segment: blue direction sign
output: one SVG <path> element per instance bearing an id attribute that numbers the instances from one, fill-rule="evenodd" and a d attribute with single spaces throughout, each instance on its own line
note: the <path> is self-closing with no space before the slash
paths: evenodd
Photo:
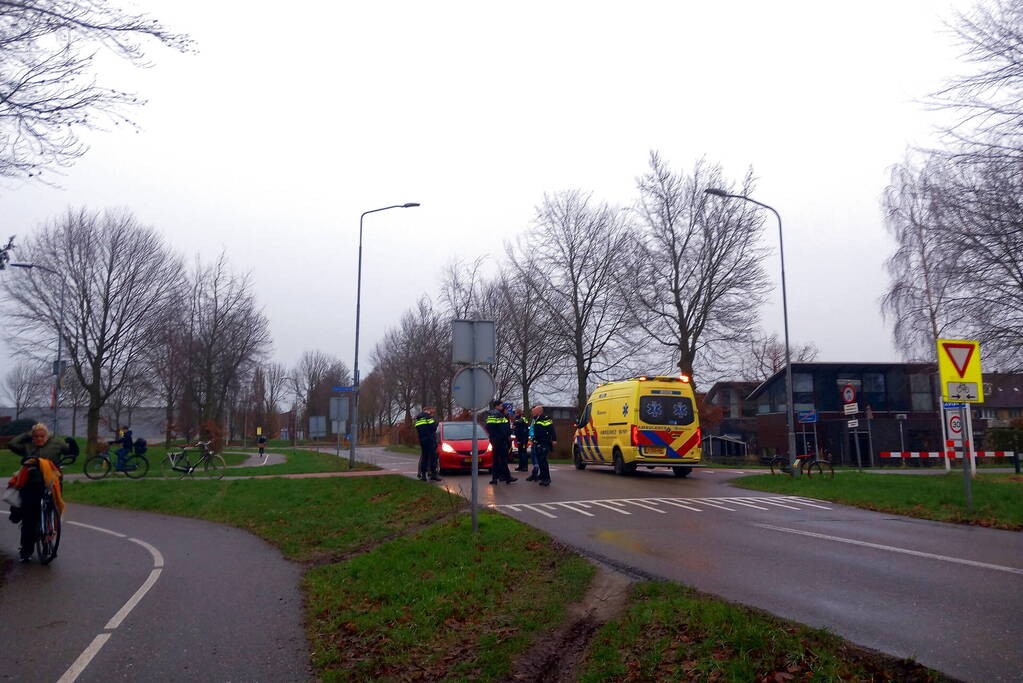
<path id="1" fill-rule="evenodd" d="M 966 407 L 966 403 L 954 402 L 943 402 L 943 407 L 946 409 L 957 409 Z"/>
<path id="2" fill-rule="evenodd" d="M 814 409 L 806 410 L 797 411 L 798 423 L 814 423 L 818 422 L 818 415 Z"/>
<path id="3" fill-rule="evenodd" d="M 331 391 L 338 392 L 353 392 L 355 387 L 348 386 L 334 386 Z"/>

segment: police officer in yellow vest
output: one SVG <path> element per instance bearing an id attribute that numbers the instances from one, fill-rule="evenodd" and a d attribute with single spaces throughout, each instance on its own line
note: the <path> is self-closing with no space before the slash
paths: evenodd
<path id="1" fill-rule="evenodd" d="M 427 407 L 415 418 L 415 427 L 417 431 L 421 449 L 421 455 L 418 467 L 418 479 L 426 481 L 428 472 L 430 481 L 440 481 L 437 471 L 437 443 L 436 439 L 437 421 L 434 417 L 434 408 Z"/>
<path id="2" fill-rule="evenodd" d="M 493 452 L 493 461 L 490 484 L 495 485 L 502 481 L 510 484 L 518 479 L 510 475 L 508 461 L 511 442 L 511 428 L 502 401 L 498 399 L 491 402 L 491 409 L 487 414 L 485 425 Z"/>
<path id="3" fill-rule="evenodd" d="M 538 471 L 537 477 L 538 483 L 542 486 L 549 486 L 551 482 L 548 460 L 548 456 L 557 442 L 557 438 L 552 419 L 544 413 L 543 406 L 537 405 L 532 408 L 534 436 L 534 453 L 536 458 Z"/>

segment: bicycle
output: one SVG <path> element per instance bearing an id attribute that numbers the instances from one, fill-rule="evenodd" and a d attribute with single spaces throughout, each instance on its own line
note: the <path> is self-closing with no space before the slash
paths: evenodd
<path id="1" fill-rule="evenodd" d="M 223 458 L 212 451 L 212 441 L 205 441 L 186 446 L 181 451 L 169 451 L 161 463 L 160 473 L 162 477 L 173 477 L 176 473 L 178 480 L 191 475 L 201 468 L 201 474 L 208 478 L 218 480 L 223 478 L 226 464 Z M 201 452 L 198 460 L 194 463 L 189 460 L 188 453 L 188 448 L 199 448 Z"/>
<path id="2" fill-rule="evenodd" d="M 797 467 L 811 479 L 814 475 L 821 477 L 826 476 L 833 478 L 834 470 L 830 460 L 810 454 L 797 455 Z M 777 454 L 770 462 L 771 474 L 793 474 L 788 457 Z"/>
<path id="3" fill-rule="evenodd" d="M 137 479 L 144 477 L 148 473 L 150 464 L 147 458 L 137 450 L 132 454 L 125 457 L 122 466 L 116 466 L 112 463 L 108 446 L 106 450 L 90 457 L 84 462 L 84 474 L 90 479 L 97 480 L 106 477 L 112 469 L 125 474 L 128 478 Z"/>
<path id="4" fill-rule="evenodd" d="M 61 538 L 61 514 L 55 503 L 52 492 L 49 488 L 44 487 L 40 500 L 39 528 L 36 535 L 35 550 L 41 564 L 48 565 L 56 558 Z M 58 469 L 75 461 L 77 456 L 64 456 L 57 465 Z M 26 522 L 22 520 L 22 525 Z"/>

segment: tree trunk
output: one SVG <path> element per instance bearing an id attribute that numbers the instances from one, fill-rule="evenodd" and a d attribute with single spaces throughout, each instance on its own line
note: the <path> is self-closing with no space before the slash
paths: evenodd
<path id="1" fill-rule="evenodd" d="M 98 430 L 100 418 L 100 408 L 95 401 L 90 400 L 90 404 L 87 413 L 87 448 L 86 452 L 88 456 L 95 455 L 97 444 L 99 440 L 98 434 Z"/>
<path id="2" fill-rule="evenodd" d="M 165 414 L 165 447 L 170 449 L 172 436 L 172 427 L 174 416 L 173 401 L 168 401 Z"/>

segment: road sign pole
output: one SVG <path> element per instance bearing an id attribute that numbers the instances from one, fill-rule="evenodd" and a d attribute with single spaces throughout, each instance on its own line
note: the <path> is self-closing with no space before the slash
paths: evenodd
<path id="1" fill-rule="evenodd" d="M 858 435 L 858 425 L 853 432 L 851 432 L 853 436 L 857 461 L 857 466 L 858 470 L 862 470 L 862 465 L 861 452 Z"/>
<path id="2" fill-rule="evenodd" d="M 471 475 L 471 512 L 472 532 L 475 537 L 478 532 L 477 508 L 478 504 L 478 473 L 479 465 L 477 431 L 477 404 L 478 398 L 476 392 L 476 379 L 473 375 L 471 393 L 471 410 L 472 452 Z M 476 326 L 473 325 L 472 339 L 473 349 L 473 357 L 476 358 L 476 347 L 477 341 Z"/>
<path id="3" fill-rule="evenodd" d="M 964 488 L 965 503 L 967 510 L 972 509 L 972 479 L 970 475 L 970 467 L 967 461 L 970 457 L 970 448 L 969 443 L 966 439 L 966 434 L 963 434 L 962 448 L 963 462 Z M 960 404 L 959 412 L 961 424 L 965 424 L 964 408 L 964 404 Z"/>
<path id="4" fill-rule="evenodd" d="M 875 468 L 875 459 L 872 441 L 872 427 L 871 425 L 873 410 L 868 404 L 866 413 L 867 421 L 868 445 L 870 466 Z"/>
<path id="5" fill-rule="evenodd" d="M 967 405 L 964 409 L 966 413 L 966 419 L 964 437 L 965 438 L 969 439 L 969 443 L 972 444 L 974 437 L 972 425 L 972 411 L 971 407 Z M 975 455 L 976 450 L 974 448 L 970 448 L 970 469 L 972 478 L 976 476 L 976 459 Z"/>

